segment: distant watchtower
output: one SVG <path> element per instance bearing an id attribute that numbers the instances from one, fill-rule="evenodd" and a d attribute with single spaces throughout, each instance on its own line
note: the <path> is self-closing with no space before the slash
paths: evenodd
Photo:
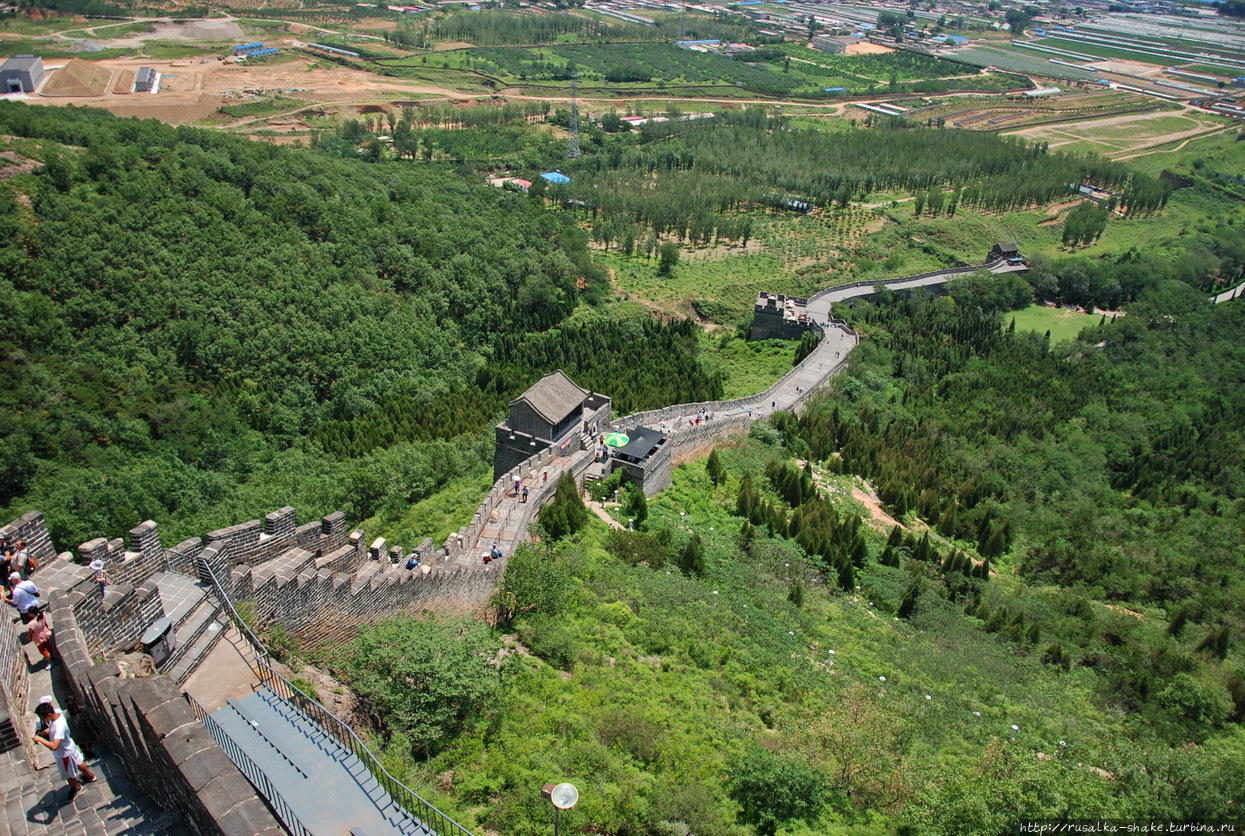
<path id="1" fill-rule="evenodd" d="M 497 479 L 531 456 L 551 447 L 561 450 L 580 449 L 592 425 L 604 426 L 610 419 L 612 402 L 609 397 L 583 389 L 558 370 L 546 375 L 511 403 L 509 417 L 495 428 L 494 478 Z"/>
<path id="2" fill-rule="evenodd" d="M 749 338 L 753 340 L 778 339 L 799 339 L 805 331 L 815 328 L 817 323 L 807 312 L 807 299 L 775 293 L 760 292 L 755 305 L 752 327 Z"/>

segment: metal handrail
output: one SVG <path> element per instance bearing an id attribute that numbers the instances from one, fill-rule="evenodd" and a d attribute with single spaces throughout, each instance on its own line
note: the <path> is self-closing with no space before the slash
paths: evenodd
<path id="1" fill-rule="evenodd" d="M 301 821 L 281 794 L 273 785 L 261 768 L 254 762 L 228 733 L 210 716 L 209 712 L 187 692 L 183 690 L 183 696 L 187 701 L 195 717 L 204 724 L 211 736 L 239 770 L 271 806 L 286 828 L 294 836 L 312 836 L 311 832 Z"/>
<path id="2" fill-rule="evenodd" d="M 227 613 L 256 654 L 255 672 L 263 684 L 319 726 L 324 732 L 357 757 L 400 810 L 412 816 L 438 836 L 475 836 L 454 820 L 393 776 L 347 724 L 276 671 L 270 663 L 271 654 L 236 610 L 210 565 L 199 557 L 200 568 L 205 572 Z"/>

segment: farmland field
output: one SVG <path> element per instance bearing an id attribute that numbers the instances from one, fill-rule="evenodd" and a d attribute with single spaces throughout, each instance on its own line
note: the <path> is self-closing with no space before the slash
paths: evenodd
<path id="1" fill-rule="evenodd" d="M 1107 59 L 1120 59 L 1161 66 L 1169 65 L 1175 60 L 1175 56 L 1165 58 L 1161 55 L 1155 54 L 1156 50 L 1134 50 L 1123 47 L 1114 47 L 1081 40 L 1071 40 L 1054 37 L 1048 37 L 1041 40 L 1043 45 Z"/>
<path id="2" fill-rule="evenodd" d="M 1017 51 L 1003 47 L 975 47 L 956 51 L 956 57 L 967 62 L 981 66 L 992 65 L 1006 71 L 1075 80 L 1079 79 L 1092 80 L 1101 74 L 1093 70 L 1079 70 L 1075 68 L 1054 64 L 1034 54 Z"/>
<path id="3" fill-rule="evenodd" d="M 1208 115 L 1179 115 L 1168 113 L 1152 113 L 1113 117 L 1089 121 L 1029 128 L 1013 133 L 1032 141 L 1047 141 L 1053 149 L 1082 151 L 1087 150 L 1110 155 L 1116 153 L 1185 138 L 1225 124 L 1225 120 Z"/>

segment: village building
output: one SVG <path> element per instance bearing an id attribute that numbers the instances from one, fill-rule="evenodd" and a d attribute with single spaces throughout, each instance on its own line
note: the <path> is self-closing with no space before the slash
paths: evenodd
<path id="1" fill-rule="evenodd" d="M 812 48 L 834 54 L 846 54 L 848 47 L 861 42 L 863 38 L 855 36 L 818 35 L 812 38 L 811 44 Z"/>
<path id="2" fill-rule="evenodd" d="M 30 55 L 19 55 L 8 59 L 0 66 L 0 92 L 11 94 L 18 93 L 32 94 L 36 91 L 44 76 L 44 69 L 41 57 Z"/>

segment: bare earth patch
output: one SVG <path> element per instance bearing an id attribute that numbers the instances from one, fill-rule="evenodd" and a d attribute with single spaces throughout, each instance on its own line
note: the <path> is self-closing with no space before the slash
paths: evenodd
<path id="1" fill-rule="evenodd" d="M 889 531 L 896 525 L 903 527 L 901 523 L 884 511 L 876 494 L 871 487 L 868 492 L 854 486 L 852 490 L 852 498 L 866 507 L 868 514 L 868 521 L 871 526 L 880 531 Z"/>
<path id="2" fill-rule="evenodd" d="M 895 49 L 887 46 L 866 41 L 857 43 L 846 46 L 846 55 L 860 55 L 883 54 L 894 52 Z"/>

